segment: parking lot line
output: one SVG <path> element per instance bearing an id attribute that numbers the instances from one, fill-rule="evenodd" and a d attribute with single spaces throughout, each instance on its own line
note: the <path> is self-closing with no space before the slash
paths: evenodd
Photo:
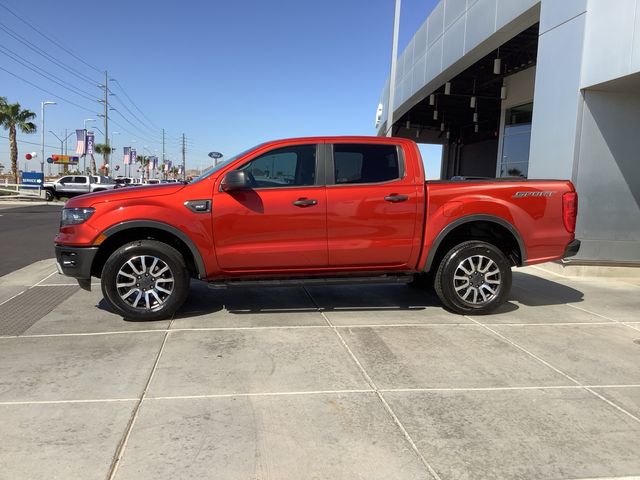
<path id="1" fill-rule="evenodd" d="M 342 329 L 357 329 L 368 328 L 372 329 L 393 328 L 435 328 L 442 329 L 447 327 L 464 328 L 480 328 L 484 324 L 476 323 L 432 323 L 430 324 L 360 324 L 332 326 L 326 325 L 296 325 L 241 327 L 189 327 L 171 328 L 170 332 L 193 331 L 231 331 L 280 330 L 315 329 L 325 329 L 329 328 Z M 157 333 L 159 329 L 142 329 L 138 330 L 132 330 L 93 332 L 61 333 L 16 335 L 0 335 L 0 339 L 9 339 L 55 337 L 89 336 L 134 334 L 145 333 Z M 626 326 L 635 330 L 640 330 L 640 322 L 638 325 L 628 322 L 606 321 L 608 322 L 567 322 L 559 323 L 555 322 L 549 323 L 508 323 L 496 324 L 501 327 L 551 327 L 574 326 L 599 326 L 618 324 Z"/>
<path id="2" fill-rule="evenodd" d="M 256 392 L 215 394 L 164 396 L 151 396 L 145 397 L 145 401 L 156 400 L 169 400 L 192 399 L 211 399 L 224 398 L 247 397 L 261 397 L 284 396 L 324 395 L 350 394 L 369 393 L 374 393 L 374 389 L 346 389 L 344 390 L 330 390 L 308 391 L 267 392 Z"/>
<path id="3" fill-rule="evenodd" d="M 555 371 L 577 385 L 583 388 L 606 403 L 628 416 L 640 424 L 640 418 L 605 397 L 588 386 L 583 384 L 569 375 L 565 372 L 554 366 L 547 361 L 502 334 L 491 328 L 487 325 L 477 321 L 470 317 L 467 317 L 475 323 L 488 330 L 506 342 L 526 353 L 536 360 L 542 363 Z"/>
<path id="4" fill-rule="evenodd" d="M 36 405 L 59 404 L 70 404 L 93 403 L 127 402 L 131 402 L 140 400 L 137 398 L 100 398 L 98 399 L 90 399 L 68 400 L 62 400 L 18 401 L 6 401 L 0 402 L 0 406 L 21 405 Z"/>
<path id="5" fill-rule="evenodd" d="M 577 385 L 562 385 L 550 386 L 546 385 L 534 386 L 499 387 L 415 388 L 381 388 L 376 390 L 380 393 L 417 393 L 440 392 L 487 392 L 510 391 L 551 390 L 573 390 L 606 389 L 621 389 L 640 388 L 640 384 L 588 385 Z M 311 391 L 254 392 L 241 392 L 218 394 L 184 395 L 145 396 L 143 401 L 160 401 L 185 400 L 238 398 L 261 397 L 312 396 L 320 395 L 365 394 L 377 393 L 373 387 L 368 389 L 323 390 Z M 105 398 L 83 399 L 47 400 L 19 401 L 0 401 L 0 406 L 25 405 L 43 405 L 97 403 L 130 402 L 140 402 L 140 397 L 130 398 Z"/>
<path id="6" fill-rule="evenodd" d="M 550 389 L 577 389 L 600 388 L 638 388 L 640 385 L 635 384 L 623 385 L 577 385 L 533 386 L 498 387 L 466 387 L 446 388 L 442 387 L 432 388 L 417 388 L 379 389 L 380 392 L 387 393 L 434 392 L 480 392 L 485 391 L 489 392 L 496 391 L 545 390 Z"/>

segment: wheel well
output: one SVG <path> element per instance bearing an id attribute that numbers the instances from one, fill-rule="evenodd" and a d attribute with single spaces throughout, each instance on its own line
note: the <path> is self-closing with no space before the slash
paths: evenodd
<path id="1" fill-rule="evenodd" d="M 448 233 L 446 235 L 439 244 L 430 266 L 430 271 L 435 271 L 446 254 L 456 245 L 465 241 L 474 240 L 484 241 L 492 244 L 499 248 L 509 260 L 512 266 L 522 266 L 523 254 L 518 241 L 514 234 L 506 227 L 496 222 L 480 220 L 465 223 L 456 227 Z"/>
<path id="2" fill-rule="evenodd" d="M 191 277 L 198 278 L 198 270 L 192 253 L 188 246 L 179 238 L 171 233 L 160 229 L 150 228 L 145 227 L 143 228 L 132 228 L 120 231 L 108 237 L 100 246 L 92 264 L 91 271 L 91 276 L 100 277 L 104 265 L 111 254 L 120 247 L 126 244 L 137 240 L 150 239 L 159 241 L 170 245 L 180 252 L 184 259 Z"/>

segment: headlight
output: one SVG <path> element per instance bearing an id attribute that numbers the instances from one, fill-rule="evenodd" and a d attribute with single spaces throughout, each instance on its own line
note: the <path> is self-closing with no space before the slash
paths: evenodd
<path id="1" fill-rule="evenodd" d="M 84 222 L 94 213 L 95 209 L 93 208 L 63 208 L 61 222 L 61 226 L 69 225 L 73 225 L 80 224 Z"/>

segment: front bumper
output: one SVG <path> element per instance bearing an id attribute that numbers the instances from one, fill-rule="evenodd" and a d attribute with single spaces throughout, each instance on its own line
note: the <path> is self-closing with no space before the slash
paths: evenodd
<path id="1" fill-rule="evenodd" d="M 575 239 L 566 246 L 563 258 L 566 258 L 574 256 L 579 252 L 579 251 L 581 243 L 580 240 Z"/>
<path id="2" fill-rule="evenodd" d="M 80 286 L 85 289 L 90 290 L 91 269 L 93 261 L 98 250 L 98 247 L 73 247 L 61 245 L 56 245 L 55 248 L 57 267 L 59 273 L 77 279 Z"/>

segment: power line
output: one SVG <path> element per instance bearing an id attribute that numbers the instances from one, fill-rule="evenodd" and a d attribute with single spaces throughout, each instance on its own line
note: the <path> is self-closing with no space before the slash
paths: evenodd
<path id="1" fill-rule="evenodd" d="M 0 29 L 8 35 L 51 63 L 89 84 L 95 87 L 98 83 L 94 79 L 69 65 L 28 40 L 5 24 L 0 23 Z M 94 101 L 100 101 L 90 93 L 60 78 L 55 77 L 36 64 L 25 59 L 21 59 L 5 48 L 0 47 L 5 51 L 0 51 L 2 53 L 23 66 L 65 89 L 87 100 Z M 151 143 L 156 143 L 160 141 L 153 129 L 128 107 L 124 101 L 117 97 L 118 101 L 125 109 L 138 123 L 133 122 L 121 112 L 116 110 L 121 117 L 138 131 L 143 132 L 143 135 L 134 135 Z M 41 87 L 18 75 L 0 66 L 1 70 L 46 93 L 84 110 L 95 114 L 93 109 L 87 108 Z M 82 63 L 96 71 L 102 73 L 98 68 L 90 64 L 57 41 L 36 29 L 41 36 Z M 135 109 L 155 127 L 156 131 L 160 130 L 148 116 L 138 106 L 128 94 L 117 80 L 111 79 L 117 83 L 120 90 Z M 31 24 L 0 2 L 0 7 L 6 10 L 20 21 L 31 27 Z M 105 88 L 105 98 L 112 91 Z M 131 130 L 123 129 L 127 131 L 132 134 Z M 140 126 L 144 127 L 145 131 Z"/>
<path id="2" fill-rule="evenodd" d="M 155 127 L 159 130 L 160 128 L 148 117 L 146 115 L 135 103 L 127 93 L 124 89 L 121 84 L 117 79 L 113 79 L 113 81 L 117 84 L 119 88 L 125 96 L 131 103 L 142 115 L 145 118 Z"/>
<path id="3" fill-rule="evenodd" d="M 40 143 L 25 141 L 27 140 L 22 140 L 16 139 L 17 143 L 21 143 L 39 146 L 41 146 L 41 144 Z M 48 148 L 59 149 L 59 146 L 46 145 L 44 146 Z M 6 139 L 10 139 L 9 137 L 2 135 L 0 135 L 0 138 Z"/>
<path id="4" fill-rule="evenodd" d="M 65 98 L 58 95 L 35 84 L 27 80 L 0 66 L 0 70 L 4 71 L 9 74 L 18 79 L 54 97 L 64 101 L 79 108 L 89 112 L 96 115 L 95 110 L 91 110 Z"/>
<path id="5" fill-rule="evenodd" d="M 22 36 L 5 25 L 0 22 L 0 29 L 18 41 L 22 43 L 27 47 L 50 62 L 76 76 L 80 79 L 94 86 L 98 83 L 90 77 L 71 67 L 38 47 Z"/>
<path id="6" fill-rule="evenodd" d="M 125 103 L 120 100 L 119 96 L 114 94 L 116 98 L 116 99 L 137 121 L 148 130 L 152 132 L 156 131 L 154 129 L 150 127 L 144 122 L 132 111 L 129 108 Z"/>
<path id="7" fill-rule="evenodd" d="M 4 4 L 0 3 L 0 7 L 4 9 L 24 24 L 30 27 L 34 31 L 44 38 L 48 40 L 59 48 L 67 53 L 82 63 L 96 71 L 102 74 L 102 70 L 90 64 L 80 57 L 68 49 L 52 38 L 43 33 L 42 29 L 32 23 L 27 21 L 10 9 Z"/>
<path id="8" fill-rule="evenodd" d="M 126 127 L 118 122 L 117 122 L 112 118 L 110 118 L 110 121 L 117 126 L 122 130 L 138 140 L 142 140 L 147 143 L 153 144 L 160 143 L 160 141 L 147 138 L 137 133 L 133 132 L 127 127 Z"/>
<path id="9" fill-rule="evenodd" d="M 145 132 L 132 122 L 126 117 L 119 111 L 119 110 L 115 109 L 113 110 L 117 113 L 126 121 L 136 129 L 143 135 L 149 135 L 149 138 L 154 138 L 152 134 L 151 136 L 150 134 Z M 160 141 L 160 138 L 155 138 L 154 141 Z"/>
<path id="10" fill-rule="evenodd" d="M 0 46 L 0 53 L 1 53 L 43 77 L 84 98 L 93 101 L 97 101 L 96 97 L 90 97 L 91 93 L 85 91 L 63 80 L 58 80 L 36 65 L 29 61 L 21 59 L 5 49 L 4 47 Z"/>

